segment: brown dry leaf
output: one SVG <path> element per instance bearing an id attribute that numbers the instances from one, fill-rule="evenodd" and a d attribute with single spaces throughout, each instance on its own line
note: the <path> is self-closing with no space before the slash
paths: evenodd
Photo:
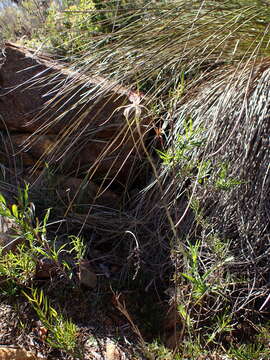
<path id="1" fill-rule="evenodd" d="M 40 341 L 44 342 L 46 340 L 48 332 L 48 329 L 42 326 L 38 329 L 38 336 L 40 340 Z"/>
<path id="2" fill-rule="evenodd" d="M 27 351 L 24 349 L 18 348 L 4 347 L 0 347 L 0 359 L 3 360 L 34 360 L 45 359 L 35 355 L 34 353 Z"/>
<path id="3" fill-rule="evenodd" d="M 54 260 L 49 259 L 45 258 L 38 261 L 36 268 L 35 278 L 37 279 L 44 280 L 49 279 L 57 273 L 57 265 Z"/>
<path id="4" fill-rule="evenodd" d="M 106 345 L 106 360 L 121 360 L 124 358 L 122 358 L 120 349 L 115 344 L 111 342 L 107 342 Z"/>

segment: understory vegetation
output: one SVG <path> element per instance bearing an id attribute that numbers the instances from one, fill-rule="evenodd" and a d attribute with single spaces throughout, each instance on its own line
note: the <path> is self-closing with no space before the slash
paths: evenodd
<path id="1" fill-rule="evenodd" d="M 54 358 L 95 359 L 97 349 L 104 347 L 102 340 L 109 338 L 123 350 L 127 359 L 237 359 L 270 359 L 269 287 L 270 211 L 270 124 L 269 120 L 270 72 L 269 47 L 270 2 L 256 0 L 214 1 L 154 0 L 74 0 L 42 2 L 28 0 L 5 8 L 0 15 L 0 29 L 4 41 L 13 41 L 34 49 L 36 54 L 45 52 L 79 76 L 64 81 L 49 73 L 44 81 L 55 83 L 54 96 L 41 111 L 45 121 L 25 143 L 25 149 L 30 147 L 70 110 L 72 120 L 58 135 L 56 145 L 43 154 L 41 160 L 47 165 L 41 174 L 46 180 L 44 188 L 32 187 L 19 171 L 24 166 L 12 158 L 13 168 L 0 163 L 0 216 L 12 223 L 12 249 L 2 246 L 0 260 L 0 287 L 2 303 L 10 305 L 18 316 L 14 332 L 18 338 L 29 333 L 34 341 L 21 343 Z M 74 149 L 95 136 L 95 123 L 84 125 L 83 120 L 91 110 L 93 101 L 108 97 L 112 88 L 124 85 L 129 91 L 130 104 L 121 104 L 126 122 L 114 139 L 88 168 L 74 170 L 69 165 Z M 83 203 L 70 196 L 67 201 L 57 201 L 53 186 L 59 172 L 65 176 L 78 174 L 82 180 L 80 200 L 84 195 L 85 185 L 93 181 L 99 188 L 99 195 L 110 189 L 121 201 L 114 207 Z M 127 148 L 131 137 L 137 158 L 131 162 L 133 152 L 123 151 L 101 179 L 98 170 L 104 158 L 116 148 Z M 83 76 L 108 79 L 92 90 Z M 119 174 L 130 164 L 125 184 L 119 180 Z M 86 110 L 78 116 L 75 108 L 83 105 Z M 101 126 L 110 132 L 110 119 Z M 70 104 L 69 108 L 59 108 L 58 103 Z M 54 115 L 46 116 L 48 109 L 55 109 Z M 73 98 L 79 87 L 80 92 L 75 104 Z M 86 271 L 90 284 L 82 280 Z M 114 164 L 119 164 L 119 170 L 114 171 Z M 32 79 L 28 86 L 35 86 Z"/>

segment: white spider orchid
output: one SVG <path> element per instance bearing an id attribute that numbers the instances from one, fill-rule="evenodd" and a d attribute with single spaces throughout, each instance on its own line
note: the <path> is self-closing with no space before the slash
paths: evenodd
<path id="1" fill-rule="evenodd" d="M 146 111 L 146 107 L 141 104 L 142 96 L 139 94 L 132 91 L 131 90 L 128 97 L 131 102 L 130 104 L 123 106 L 122 105 L 119 109 L 123 108 L 125 109 L 123 113 L 127 121 L 130 119 L 130 116 L 133 112 L 136 121 L 137 120 L 140 118 L 142 111 L 142 109 L 145 109 Z"/>

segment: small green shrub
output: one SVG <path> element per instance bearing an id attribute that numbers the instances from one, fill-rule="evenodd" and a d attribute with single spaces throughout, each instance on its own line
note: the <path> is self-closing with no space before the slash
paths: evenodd
<path id="1" fill-rule="evenodd" d="M 237 347 L 230 349 L 229 353 L 232 358 L 236 360 L 268 360 L 270 355 L 270 350 L 263 345 L 258 343 L 256 344 L 244 344 L 240 345 Z"/>
<path id="2" fill-rule="evenodd" d="M 0 261 L 0 276 L 6 280 L 6 285 L 8 286 L 10 295 L 14 294 L 18 288 L 18 286 L 25 286 L 29 284 L 35 273 L 36 267 L 36 262 L 33 256 L 33 252 L 24 245 L 18 246 L 15 254 L 12 252 L 8 252 L 5 254 L 0 253 L 1 258 Z M 7 288 L 5 285 L 5 289 Z"/>
<path id="3" fill-rule="evenodd" d="M 77 326 L 70 320 L 65 320 L 62 315 L 57 312 L 50 304 L 48 298 L 44 294 L 42 290 L 38 290 L 32 288 L 29 294 L 24 291 L 23 293 L 26 298 L 33 307 L 36 312 L 38 317 L 42 324 L 48 331 L 48 335 L 46 341 L 51 347 L 59 349 L 76 356 L 80 355 L 80 352 L 77 339 L 78 331 Z"/>
<path id="4" fill-rule="evenodd" d="M 215 183 L 215 187 L 220 190 L 227 190 L 227 191 L 239 185 L 243 184 L 243 181 L 233 178 L 228 175 L 229 167 L 228 163 L 221 163 L 220 162 L 219 167 L 217 174 L 217 179 Z"/>
<path id="5" fill-rule="evenodd" d="M 158 341 L 155 341 L 147 345 L 147 353 L 144 355 L 148 356 L 149 359 L 162 360 L 171 360 L 175 359 L 176 360 L 180 360 L 180 358 L 170 350 L 168 349 Z"/>
<path id="6" fill-rule="evenodd" d="M 222 260 L 212 265 L 207 269 L 206 268 L 202 269 L 200 256 L 201 242 L 197 241 L 194 245 L 190 243 L 187 246 L 187 252 L 186 265 L 187 271 L 180 274 L 192 285 L 191 292 L 191 297 L 195 300 L 195 304 L 199 304 L 202 300 L 205 295 L 218 294 L 216 295 L 222 294 L 222 291 L 226 291 L 225 283 L 222 277 L 215 276 L 220 268 L 225 264 L 230 262 L 234 259 L 225 253 L 224 252 Z"/>
<path id="7" fill-rule="evenodd" d="M 203 146 L 205 144 L 205 140 L 203 136 L 203 129 L 201 128 L 195 129 L 192 118 L 190 117 L 184 121 L 183 134 L 178 135 L 173 148 L 168 149 L 167 151 L 163 151 L 157 150 L 158 153 L 164 164 L 170 167 L 177 166 L 181 166 L 181 169 L 186 169 L 186 174 L 193 169 L 195 165 L 192 161 L 191 158 L 192 151 Z"/>
<path id="8" fill-rule="evenodd" d="M 74 264 L 83 258 L 86 251 L 86 247 L 82 239 L 74 236 L 71 237 L 71 244 L 57 245 L 57 238 L 53 241 L 47 240 L 47 231 L 50 209 L 47 210 L 41 222 L 35 217 L 34 206 L 29 200 L 29 188 L 27 184 L 24 190 L 19 189 L 18 193 L 17 204 L 8 206 L 3 195 L 0 194 L 0 215 L 8 218 L 14 222 L 15 241 L 18 237 L 22 239 L 22 243 L 18 245 L 14 251 L 7 251 L 2 247 L 0 250 L 0 276 L 1 280 L 0 289 L 0 295 L 11 296 L 16 295 L 19 300 L 19 295 L 23 294 L 27 300 L 32 306 L 36 312 L 39 319 L 48 331 L 48 335 L 45 340 L 50 346 L 70 354 L 77 357 L 82 358 L 81 351 L 78 342 L 78 330 L 76 325 L 70 320 L 65 320 L 63 316 L 51 306 L 48 297 L 44 295 L 43 290 L 36 289 L 35 274 L 42 258 L 42 261 L 49 260 L 54 267 L 56 274 L 62 275 L 58 278 L 67 281 L 70 285 L 74 286 L 74 282 L 72 281 L 73 273 L 70 265 L 64 259 L 61 253 L 66 253 L 74 255 L 74 260 L 70 261 Z"/>
<path id="9" fill-rule="evenodd" d="M 46 18 L 42 27 L 40 28 L 36 28 L 31 40 L 28 44 L 37 46 L 38 43 L 42 44 L 46 47 L 63 55 L 67 54 L 71 55 L 79 52 L 84 49 L 85 44 L 92 40 L 90 38 L 100 30 L 99 25 L 95 23 L 95 3 L 91 0 L 78 0 L 80 1 L 64 2 L 61 10 L 56 3 L 52 2 L 51 5 L 47 11 Z"/>

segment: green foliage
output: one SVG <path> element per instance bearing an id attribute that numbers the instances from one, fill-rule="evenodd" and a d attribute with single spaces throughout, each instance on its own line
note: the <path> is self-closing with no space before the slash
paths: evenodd
<path id="1" fill-rule="evenodd" d="M 0 192 L 0 215 L 8 218 L 14 221 L 18 227 L 17 230 L 20 235 L 20 230 L 24 235 L 30 233 L 32 228 L 31 226 L 34 214 L 34 206 L 29 201 L 28 194 L 29 186 L 27 183 L 24 190 L 18 189 L 18 205 L 12 203 L 11 210 L 7 205 L 6 201 L 3 195 Z"/>
<path id="2" fill-rule="evenodd" d="M 133 16 L 127 19 L 123 16 L 118 22 L 118 14 L 125 13 L 126 9 L 134 8 L 134 4 L 123 0 L 117 1 L 80 0 L 67 1 L 62 2 L 62 10 L 53 2 L 47 12 L 46 20 L 41 30 L 38 28 L 36 34 L 32 37 L 37 39 L 41 42 L 45 40 L 47 42 L 46 46 L 55 50 L 59 53 L 69 55 L 78 54 L 86 49 L 93 40 L 99 35 L 105 34 L 120 28 L 124 27 L 131 22 L 135 20 Z"/>
<path id="3" fill-rule="evenodd" d="M 79 1 L 64 5 L 65 10 L 61 11 L 54 2 L 49 9 L 47 17 L 41 32 L 36 34 L 42 42 L 44 38 L 47 42 L 47 46 L 54 48 L 59 52 L 71 54 L 75 53 L 83 49 L 86 42 L 89 42 L 94 33 L 99 30 L 99 27 L 93 23 L 93 18 L 92 14 L 95 9 L 95 6 L 92 0 L 81 0 Z"/>
<path id="4" fill-rule="evenodd" d="M 218 176 L 216 182 L 215 181 L 215 186 L 217 189 L 224 190 L 229 190 L 239 185 L 243 184 L 243 181 L 233 178 L 228 175 L 228 167 L 229 167 L 228 163 L 220 163 L 219 166 L 219 168 L 217 176 Z"/>
<path id="5" fill-rule="evenodd" d="M 44 327 L 48 330 L 48 336 L 46 339 L 46 341 L 51 347 L 60 349 L 73 355 L 78 356 L 80 353 L 78 345 L 77 337 L 78 331 L 77 326 L 70 320 L 65 320 L 62 315 L 57 312 L 50 304 L 48 298 L 44 294 L 42 290 L 35 289 L 31 289 L 31 295 L 23 291 L 23 294 L 33 307 L 36 312 L 38 317 L 42 323 Z"/>
<path id="6" fill-rule="evenodd" d="M 236 360 L 268 360 L 270 355 L 270 352 L 269 348 L 268 348 L 263 345 L 259 343 L 255 343 L 253 344 L 244 344 L 240 345 L 236 348 L 234 348 L 230 349 L 229 354 Z"/>
<path id="7" fill-rule="evenodd" d="M 47 210 L 41 222 L 35 217 L 35 205 L 29 201 L 29 188 L 27 184 L 24 189 L 18 189 L 18 195 L 17 204 L 12 204 L 11 208 L 8 207 L 5 199 L 0 192 L 0 215 L 11 220 L 13 224 L 12 231 L 15 242 L 19 241 L 21 243 L 16 248 L 16 252 L 6 251 L 5 247 L 1 247 L 0 273 L 3 277 L 7 277 L 8 281 L 13 283 L 16 288 L 19 285 L 28 285 L 32 282 L 32 278 L 41 257 L 44 261 L 48 260 L 54 265 L 55 269 L 65 277 L 69 279 L 72 275 L 71 267 L 61 256 L 66 252 L 75 253 L 75 259 L 82 259 L 85 253 L 86 248 L 82 240 L 76 237 L 71 237 L 71 242 L 73 246 L 72 250 L 67 250 L 68 243 L 59 245 L 56 238 L 53 240 L 48 240 L 47 235 L 47 230 L 50 213 L 50 209 Z"/>
<path id="8" fill-rule="evenodd" d="M 10 239 L 8 246 L 12 242 L 20 244 L 16 246 L 16 251 L 6 251 L 6 246 L 1 248 L 0 271 L 0 275 L 4 277 L 9 285 L 9 291 L 13 293 L 19 286 L 25 286 L 30 284 L 35 272 L 38 258 L 42 255 L 53 259 L 52 252 L 47 249 L 51 249 L 46 239 L 46 228 L 49 215 L 49 209 L 47 212 L 41 224 L 37 221 L 35 226 L 34 224 L 34 213 L 35 209 L 33 204 L 29 202 L 28 191 L 28 185 L 26 185 L 24 190 L 18 189 L 18 204 L 14 204 L 9 208 L 4 197 L 0 193 L 0 215 L 11 220 L 12 222 L 12 233 L 9 235 Z M 56 262 L 59 259 L 54 258 Z M 13 236 L 14 240 L 11 240 Z"/>
<path id="9" fill-rule="evenodd" d="M 232 359 L 239 360 L 268 360 L 270 357 L 270 350 L 269 346 L 270 342 L 269 323 L 268 321 L 265 325 L 259 325 L 256 329 L 258 333 L 253 340 L 252 343 L 242 344 L 237 346 L 233 346 L 229 349 L 228 354 Z"/>
<path id="10" fill-rule="evenodd" d="M 148 356 L 148 358 L 158 360 L 171 360 L 175 359 L 176 360 L 180 359 L 177 354 L 173 354 L 173 352 L 168 349 L 158 341 L 154 341 L 153 343 L 147 344 L 147 352 L 148 353 L 144 354 Z"/>
<path id="11" fill-rule="evenodd" d="M 213 185 L 216 189 L 228 191 L 243 183 L 243 181 L 237 179 L 229 176 L 229 163 L 219 162 L 214 166 L 211 160 L 196 160 L 196 149 L 203 148 L 206 144 L 206 140 L 203 134 L 203 130 L 201 127 L 195 128 L 191 117 L 189 119 L 184 121 L 183 134 L 178 136 L 173 146 L 166 151 L 156 150 L 163 161 L 164 165 L 170 168 L 176 168 L 180 175 L 187 177 L 197 182 L 201 185 Z M 194 204 L 194 200 L 192 197 L 191 202 L 191 208 Z"/>
<path id="12" fill-rule="evenodd" d="M 8 218 L 14 222 L 15 240 L 21 237 L 22 243 L 17 246 L 15 251 L 5 251 L 5 248 L 0 249 L 0 276 L 2 280 L 0 290 L 0 294 L 10 296 L 23 294 L 35 310 L 39 319 L 48 331 L 48 335 L 45 340 L 50 346 L 64 351 L 77 357 L 81 358 L 82 354 L 79 348 L 77 335 L 78 331 L 77 327 L 71 320 L 65 320 L 63 316 L 52 307 L 48 299 L 41 290 L 34 288 L 37 266 L 42 258 L 42 261 L 49 260 L 53 265 L 58 274 L 61 274 L 61 278 L 69 281 L 72 276 L 71 266 L 62 258 L 61 254 L 66 251 L 67 244 L 57 245 L 57 239 L 50 241 L 47 238 L 47 229 L 50 212 L 50 210 L 47 210 L 41 222 L 34 218 L 34 206 L 29 200 L 29 189 L 27 185 L 24 190 L 19 189 L 17 203 L 8 208 L 4 195 L 0 194 L 0 215 Z M 83 258 L 86 248 L 82 240 L 76 237 L 71 238 L 72 247 L 69 253 L 74 254 L 77 261 Z"/>
<path id="13" fill-rule="evenodd" d="M 26 285 L 33 276 L 36 266 L 35 252 L 31 249 L 35 236 L 35 230 L 32 226 L 33 213 L 34 209 L 28 201 L 28 187 L 27 185 L 24 191 L 19 191 L 18 205 L 14 204 L 9 208 L 4 197 L 0 193 L 0 215 L 11 220 L 13 223 L 11 235 L 8 235 L 10 239 L 9 244 L 20 242 L 21 244 L 17 246 L 16 254 L 10 251 L 7 252 L 4 245 L 0 250 L 1 254 L 0 265 L 0 275 L 4 277 L 9 285 L 9 292 L 14 293 L 18 285 Z M 29 242 L 30 248 L 27 243 L 27 242 Z"/>
<path id="14" fill-rule="evenodd" d="M 210 234 L 210 235 L 206 237 L 205 241 L 206 241 L 208 247 L 210 248 L 213 255 L 216 258 L 220 261 L 224 260 L 224 255 L 226 258 L 226 254 L 230 253 L 229 252 L 230 243 L 224 239 L 221 240 L 219 236 L 216 235 L 218 234 Z"/>
<path id="15" fill-rule="evenodd" d="M 12 40 L 30 39 L 35 33 L 35 29 L 42 27 L 44 23 L 46 15 L 46 7 L 44 3 L 34 1 L 30 0 L 19 2 L 19 4 L 15 4 L 15 2 L 10 1 L 8 5 L 1 9 L 0 14 L 0 25 L 1 35 L 4 39 L 9 41 Z"/>
<path id="16" fill-rule="evenodd" d="M 112 2 L 101 2 L 97 0 L 67 0 L 62 2 L 61 9 L 56 2 L 52 2 L 44 15 L 44 20 L 41 26 L 33 26 L 31 38 L 26 43 L 34 47 L 44 46 L 50 50 L 59 54 L 69 56 L 76 55 L 85 50 L 96 36 L 108 33 L 116 27 L 120 27 L 114 22 L 115 16 L 115 8 L 116 4 Z M 118 11 L 123 12 L 127 3 L 123 1 L 118 1 Z M 29 1 L 25 1 L 22 6 L 29 8 Z M 129 21 L 122 20 L 121 26 L 125 26 Z"/>
<path id="17" fill-rule="evenodd" d="M 86 246 L 83 240 L 79 237 L 74 236 L 70 236 L 72 248 L 70 251 L 71 253 L 75 253 L 75 258 L 78 262 L 83 259 L 86 253 Z"/>
<path id="18" fill-rule="evenodd" d="M 186 338 L 184 341 L 182 345 L 183 349 L 183 354 L 181 360 L 190 360 L 188 359 L 196 360 L 204 356 L 206 357 L 208 354 L 207 350 L 204 348 L 203 348 L 201 340 L 199 336 L 198 337 L 194 336 L 193 338 L 188 340 Z M 211 354 L 212 356 L 212 351 Z"/>
<path id="19" fill-rule="evenodd" d="M 208 264 L 204 263 L 202 254 L 204 248 L 201 241 L 197 241 L 193 244 L 189 242 L 186 247 L 185 266 L 186 271 L 180 274 L 185 281 L 184 284 L 179 278 L 180 286 L 185 288 L 177 307 L 180 316 L 184 325 L 185 341 L 185 351 L 191 351 L 187 349 L 189 341 L 194 343 L 194 337 L 202 319 L 198 315 L 201 311 L 205 312 L 210 311 L 212 315 L 211 321 L 208 320 L 209 326 L 204 325 L 204 340 L 200 340 L 197 345 L 201 348 L 202 344 L 206 347 L 210 344 L 219 344 L 220 336 L 231 332 L 234 328 L 232 317 L 228 305 L 227 299 L 231 280 L 224 275 L 224 266 L 234 259 L 228 255 L 228 249 L 223 245 L 223 253 L 218 252 L 219 257 L 214 251 L 212 257 L 208 253 Z M 216 315 L 212 308 L 213 298 L 219 305 L 219 309 Z"/>
<path id="20" fill-rule="evenodd" d="M 193 328 L 194 322 L 191 316 L 189 315 L 188 311 L 187 307 L 188 308 L 187 304 L 181 303 L 180 302 L 177 306 L 177 309 L 180 316 L 185 325 L 186 329 L 190 332 L 191 332 Z"/>
<path id="21" fill-rule="evenodd" d="M 200 302 L 205 293 L 211 291 L 215 291 L 215 286 L 210 282 L 207 281 L 214 269 L 210 269 L 201 275 L 199 267 L 199 252 L 201 244 L 198 240 L 195 245 L 189 244 L 187 247 L 187 259 L 188 263 L 187 264 L 188 272 L 181 274 L 186 280 L 192 284 L 192 297 L 197 301 L 195 302 Z"/>
<path id="22" fill-rule="evenodd" d="M 226 253 L 223 254 L 224 256 L 221 262 L 215 263 L 208 269 L 202 270 L 200 264 L 200 256 L 201 242 L 197 241 L 194 245 L 190 243 L 187 246 L 187 253 L 186 251 L 187 258 L 187 262 L 186 266 L 188 271 L 180 274 L 192 285 L 191 294 L 196 304 L 200 303 L 203 298 L 206 294 L 218 294 L 226 290 L 225 285 L 220 277 L 213 276 L 217 271 L 220 268 L 226 263 L 232 261 L 233 257 L 226 257 Z"/>
<path id="23" fill-rule="evenodd" d="M 220 340 L 219 335 L 223 335 L 227 333 L 231 333 L 234 329 L 234 325 L 232 319 L 232 317 L 226 309 L 225 309 L 223 313 L 221 315 L 217 315 L 213 320 L 213 324 L 210 329 L 210 333 L 206 342 L 206 346 L 207 345 L 214 342 L 218 345 Z"/>
<path id="24" fill-rule="evenodd" d="M 36 262 L 34 258 L 31 250 L 27 249 L 25 245 L 19 245 L 17 249 L 16 253 L 8 252 L 4 254 L 2 249 L 0 252 L 1 257 L 0 262 L 0 276 L 7 280 L 3 291 L 8 288 L 8 293 L 11 295 L 18 291 L 18 286 L 26 286 L 33 277 L 35 273 L 36 267 Z"/>
<path id="25" fill-rule="evenodd" d="M 194 128 L 192 117 L 184 120 L 183 129 L 183 134 L 178 135 L 173 147 L 166 151 L 162 151 L 158 150 L 157 151 L 164 164 L 170 167 L 180 165 L 187 170 L 192 170 L 194 166 L 191 159 L 191 155 L 194 150 L 201 147 L 205 144 L 205 140 L 202 135 L 203 129 L 201 128 Z"/>

